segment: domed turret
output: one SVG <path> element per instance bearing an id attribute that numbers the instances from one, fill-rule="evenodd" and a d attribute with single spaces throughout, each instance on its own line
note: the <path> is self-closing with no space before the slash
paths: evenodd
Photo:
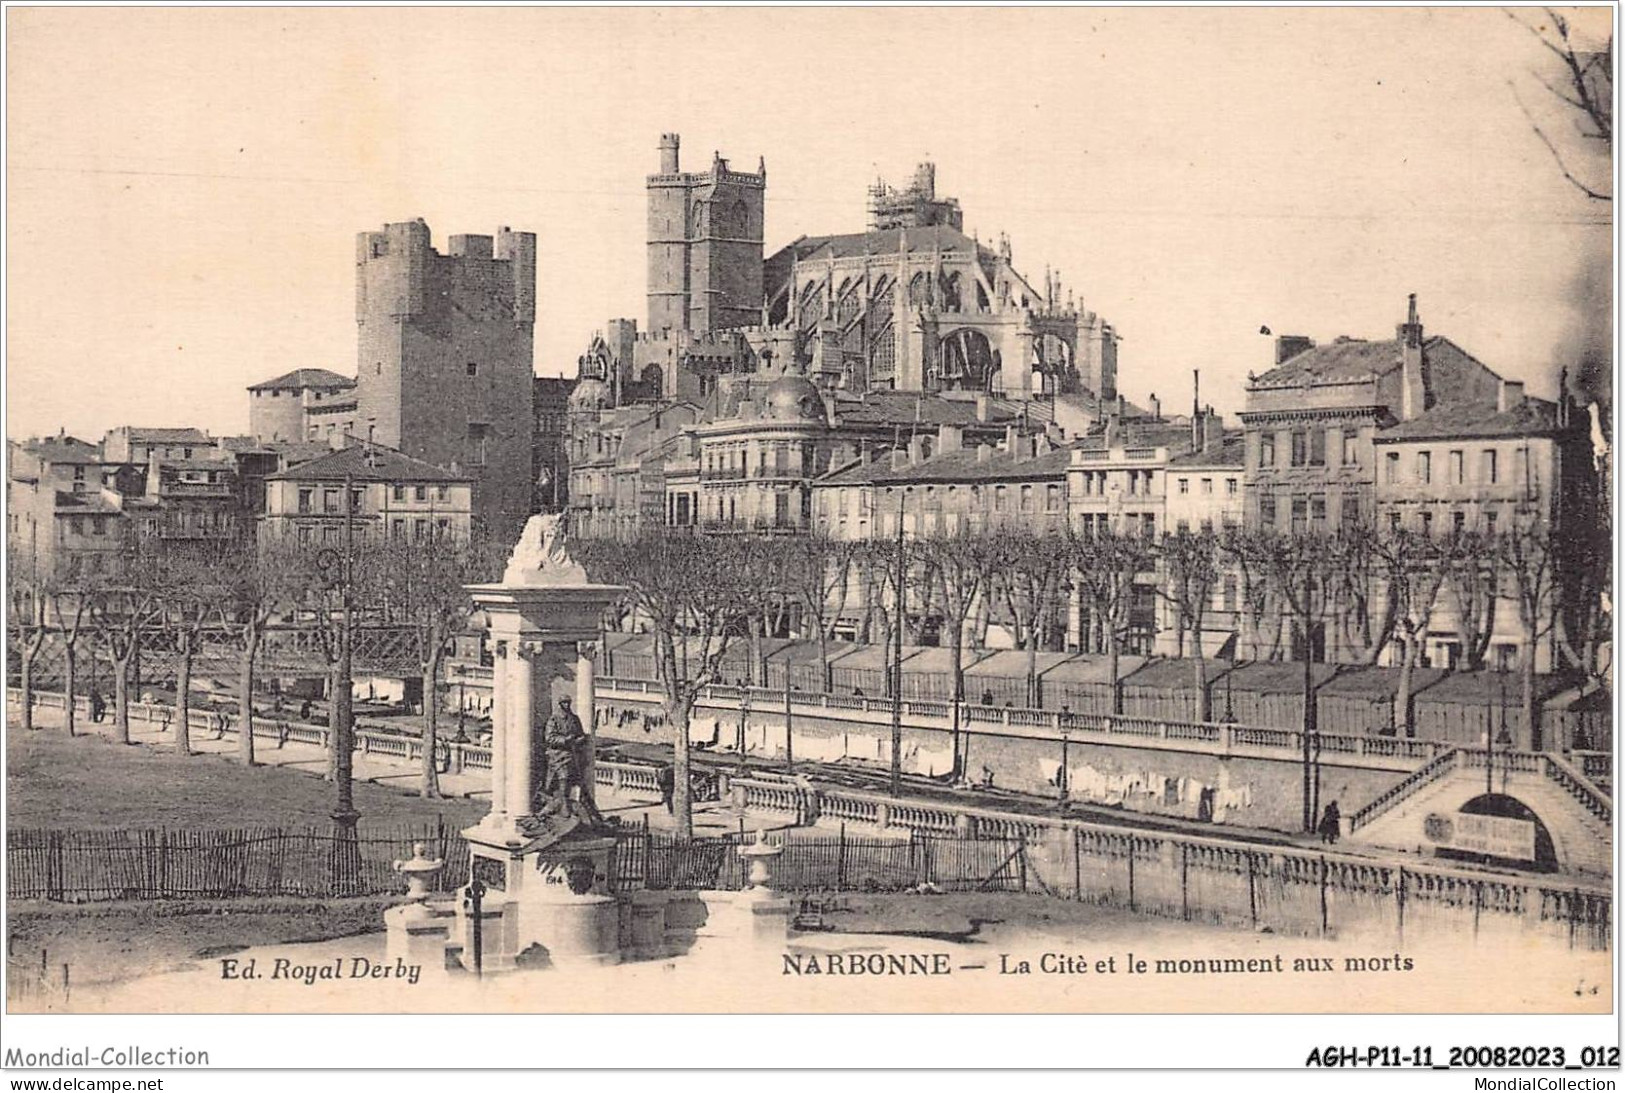
<path id="1" fill-rule="evenodd" d="M 764 390 L 761 399 L 763 417 L 774 420 L 827 423 L 827 417 L 822 396 L 818 388 L 804 377 L 787 375 L 773 381 Z"/>
<path id="2" fill-rule="evenodd" d="M 602 381 L 594 378 L 584 378 L 577 381 L 569 396 L 568 407 L 570 413 L 596 413 L 609 407 L 611 399 L 609 387 Z"/>

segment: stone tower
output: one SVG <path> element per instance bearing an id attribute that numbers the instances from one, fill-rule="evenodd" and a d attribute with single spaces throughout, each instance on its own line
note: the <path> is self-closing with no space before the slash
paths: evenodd
<path id="1" fill-rule="evenodd" d="M 474 520 L 494 537 L 514 539 L 532 510 L 533 378 L 533 329 L 535 313 L 536 235 L 503 227 L 496 235 L 453 235 L 443 255 L 432 247 L 429 227 L 421 219 L 358 235 L 356 316 L 358 325 L 356 434 L 429 462 L 472 475 Z"/>
<path id="2" fill-rule="evenodd" d="M 702 334 L 756 324 L 761 320 L 765 164 L 754 174 L 733 171 L 718 153 L 705 173 L 685 173 L 680 170 L 679 135 L 670 132 L 661 136 L 659 173 L 648 176 L 648 330 L 652 335 L 676 329 Z"/>

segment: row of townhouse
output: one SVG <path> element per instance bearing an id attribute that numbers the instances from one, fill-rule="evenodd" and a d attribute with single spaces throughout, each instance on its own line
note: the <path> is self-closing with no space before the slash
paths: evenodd
<path id="1" fill-rule="evenodd" d="M 1447 338 L 1425 334 L 1413 298 L 1393 340 L 1278 338 L 1274 368 L 1249 378 L 1239 429 L 1194 401 L 1189 414 L 1165 418 L 1154 395 L 1145 411 L 1118 400 L 1063 414 L 1064 401 L 1016 403 L 983 394 L 890 392 L 849 395 L 794 375 L 723 377 L 705 404 L 656 402 L 611 408 L 602 382 L 584 378 L 571 398 L 572 526 L 582 534 L 628 534 L 651 523 L 713 531 L 815 532 L 840 540 L 914 536 L 954 534 L 1013 522 L 1035 530 L 1110 531 L 1148 536 L 1231 529 L 1328 534 L 1351 527 L 1492 533 L 1520 522 L 1583 523 L 1595 502 L 1596 474 L 1587 422 L 1567 400 L 1532 399 Z M 1201 635 L 1183 635 L 1153 572 L 1137 586 L 1127 643 L 1134 652 L 1243 656 L 1245 574 L 1227 568 L 1216 582 Z M 1461 654 L 1449 598 L 1442 596 L 1421 635 L 1423 663 L 1450 667 Z M 1489 661 L 1508 666 L 1524 654 L 1517 611 L 1504 599 L 1489 610 Z M 1067 609 L 1066 647 L 1088 649 L 1101 640 L 1074 597 Z M 1364 655 L 1316 633 L 1308 636 L 1313 656 L 1334 661 Z M 1541 672 L 1554 666 L 1551 637 L 1532 653 Z M 1395 642 L 1382 662 L 1404 653 Z"/>
<path id="2" fill-rule="evenodd" d="M 283 536 L 305 543 L 333 538 L 332 514 L 340 511 L 340 496 L 346 483 L 357 489 L 356 510 L 389 535 L 422 539 L 431 533 L 469 535 L 471 500 L 469 479 L 379 446 L 354 443 L 335 452 L 326 442 L 258 441 L 245 437 L 211 437 L 198 429 L 121 426 L 95 444 L 66 434 L 9 443 L 6 537 L 12 563 L 40 579 L 76 579 L 114 572 L 136 536 L 172 550 L 214 551 L 243 545 L 254 537 Z"/>

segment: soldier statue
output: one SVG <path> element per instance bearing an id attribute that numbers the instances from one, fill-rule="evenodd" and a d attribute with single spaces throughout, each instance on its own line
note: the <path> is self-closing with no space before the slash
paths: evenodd
<path id="1" fill-rule="evenodd" d="M 591 827 L 603 826 L 604 822 L 596 807 L 589 781 L 591 740 L 584 731 L 581 721 L 572 710 L 570 698 L 560 698 L 557 710 L 547 719 L 542 734 L 542 770 L 532 802 L 532 814 L 545 819 L 568 818 Z"/>

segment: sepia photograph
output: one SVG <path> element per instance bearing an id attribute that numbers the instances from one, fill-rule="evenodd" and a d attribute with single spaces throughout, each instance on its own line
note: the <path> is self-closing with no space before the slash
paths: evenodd
<path id="1" fill-rule="evenodd" d="M 1614 1014 L 1613 7 L 7 8 L 5 1007 L 9 1015 L 614 1014 Z M 1618 1067 L 1618 1040 L 1536 1038 L 1397 1048 L 1383 1066 Z M 69 1048 L 14 1040 L 7 1067 L 209 1067 L 204 1048 Z"/>

